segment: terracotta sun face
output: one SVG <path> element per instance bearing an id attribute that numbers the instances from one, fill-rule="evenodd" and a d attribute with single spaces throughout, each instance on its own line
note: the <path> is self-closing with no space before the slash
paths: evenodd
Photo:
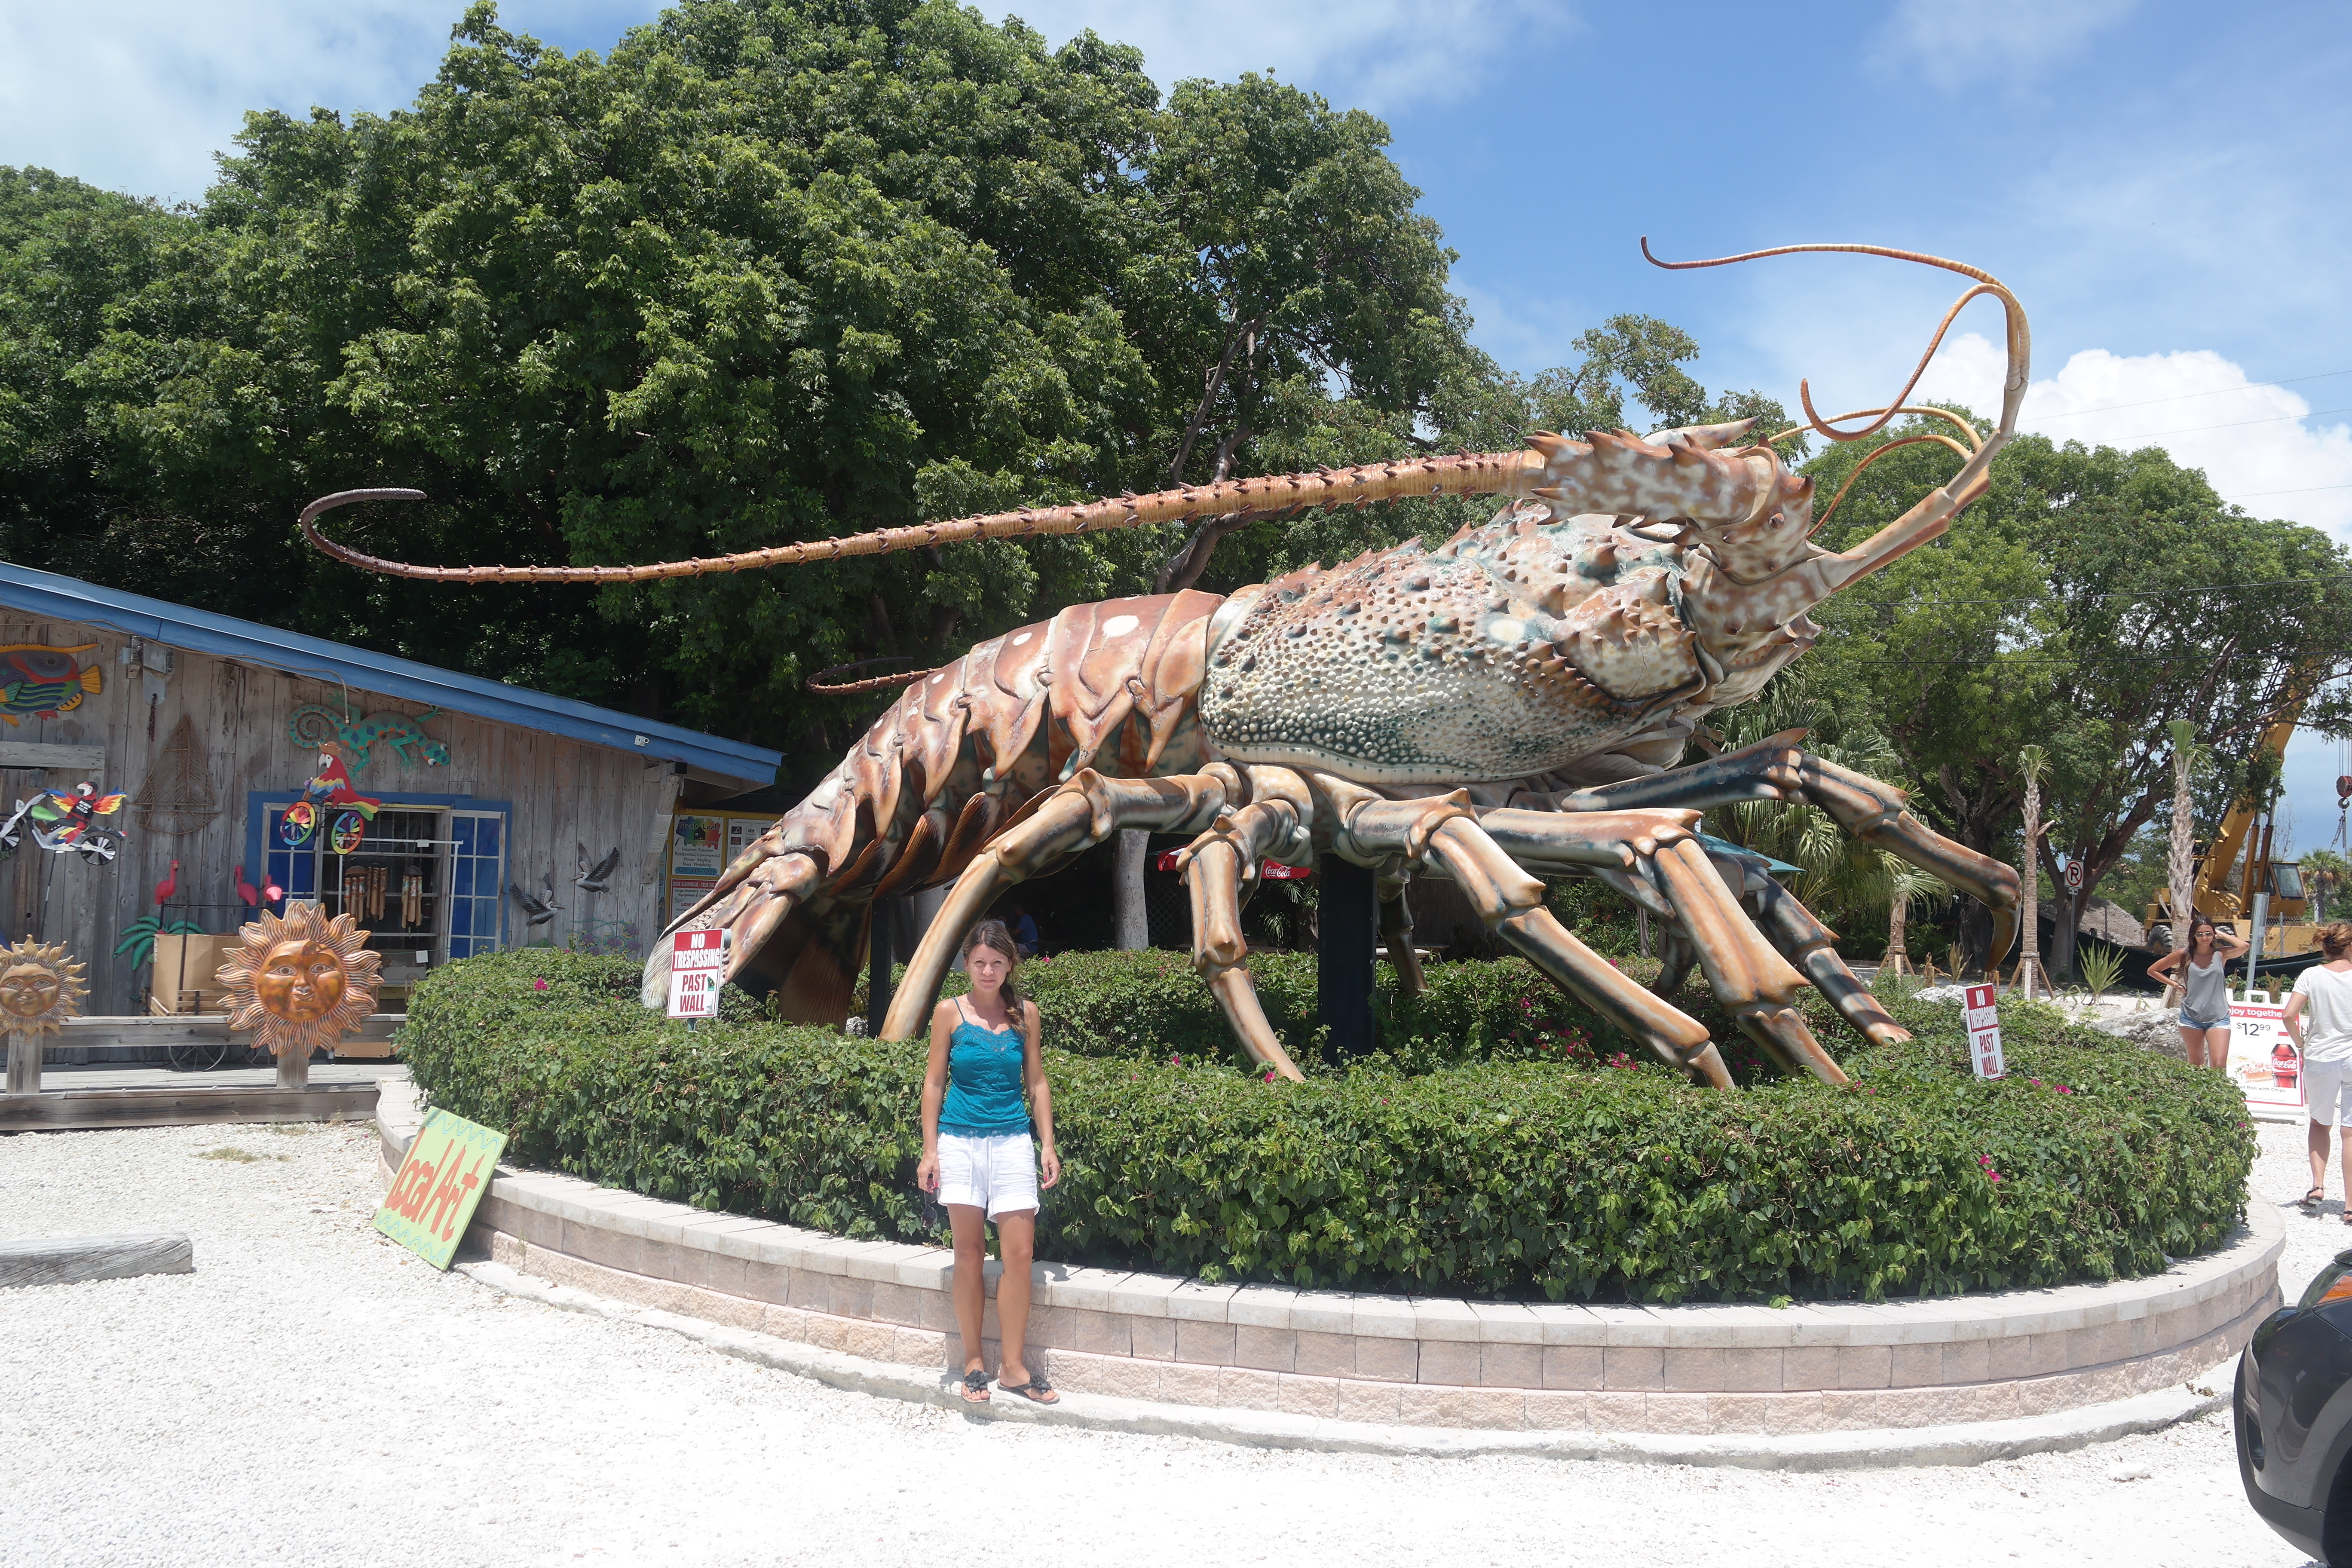
<path id="1" fill-rule="evenodd" d="M 328 1046 L 360 1026 L 373 1009 L 382 957 L 363 948 L 369 933 L 359 930 L 350 914 L 327 920 L 318 903 L 290 903 L 284 920 L 263 910 L 258 921 L 240 928 L 240 944 L 216 975 L 228 989 L 231 1029 L 256 1028 L 256 1045 L 278 1052 Z"/>
<path id="2" fill-rule="evenodd" d="M 58 1030 L 66 1019 L 79 1015 L 80 999 L 87 994 L 81 977 L 85 966 L 68 958 L 63 944 L 44 945 L 30 941 L 0 949 L 0 1029 L 37 1035 Z"/>

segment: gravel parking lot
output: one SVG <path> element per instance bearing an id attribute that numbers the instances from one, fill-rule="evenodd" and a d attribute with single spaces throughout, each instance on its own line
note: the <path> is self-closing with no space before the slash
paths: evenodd
<path id="1" fill-rule="evenodd" d="M 206 1128 L 19 1135 L 0 1140 L 0 1237 L 178 1229 L 194 1236 L 197 1273 L 0 1293 L 0 1561 L 10 1563 L 471 1564 L 851 1563 L 1314 1563 L 1874 1564 L 1920 1562 L 2286 1566 L 2301 1562 L 2242 1500 L 2225 1415 L 2092 1449 L 1969 1468 L 1796 1475 L 1504 1458 L 1428 1460 L 1246 1450 L 1196 1441 L 971 1423 L 956 1414 L 845 1393 L 719 1354 L 657 1329 L 554 1310 L 434 1271 L 374 1234 L 372 1128 Z M 2351 1236 L 2334 1200 L 2315 1218 L 2290 1208 L 2283 1281 L 2290 1295 Z M 2306 1184 L 2299 1127 L 2265 1127 L 2254 1201 L 2290 1199 Z"/>

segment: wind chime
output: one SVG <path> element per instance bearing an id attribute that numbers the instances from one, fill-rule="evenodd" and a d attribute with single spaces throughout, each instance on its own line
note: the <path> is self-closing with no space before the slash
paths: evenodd
<path id="1" fill-rule="evenodd" d="M 354 917 L 379 921 L 384 913 L 389 870 L 385 866 L 345 863 L 342 879 L 342 911 Z"/>

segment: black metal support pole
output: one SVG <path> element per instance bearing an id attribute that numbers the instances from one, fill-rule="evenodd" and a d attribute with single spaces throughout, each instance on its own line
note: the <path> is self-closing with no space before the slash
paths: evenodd
<path id="1" fill-rule="evenodd" d="M 1329 855 L 1319 857 L 1316 869 L 1320 887 L 1318 912 L 1318 1021 L 1329 1029 L 1329 1047 L 1339 1056 L 1362 1055 L 1374 1047 L 1371 1000 L 1378 939 L 1376 883 L 1372 871 Z"/>
<path id="2" fill-rule="evenodd" d="M 867 1016 L 867 1037 L 878 1038 L 893 998 L 893 934 L 898 922 L 897 900 L 885 900 L 874 904 L 869 921 L 869 1003 Z"/>

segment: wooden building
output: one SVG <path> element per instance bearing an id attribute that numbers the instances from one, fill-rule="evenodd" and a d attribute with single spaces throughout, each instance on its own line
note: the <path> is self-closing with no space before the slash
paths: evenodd
<path id="1" fill-rule="evenodd" d="M 768 801 L 780 753 L 536 691 L 0 563 L 0 813 L 44 790 L 128 792 L 128 803 L 96 825 L 121 835 L 111 862 L 41 849 L 28 832 L 0 866 L 0 923 L 8 938 L 62 942 L 89 965 L 91 1014 L 173 1008 L 213 984 L 206 946 L 195 936 L 163 943 L 152 965 L 136 962 L 142 920 L 226 934 L 251 916 L 244 888 L 356 912 L 384 955 L 388 1003 L 428 967 L 499 947 L 547 944 L 642 954 L 668 915 L 675 816 L 702 825 L 743 816 L 729 802 Z M 308 836 L 286 826 L 331 739 L 345 755 L 352 791 L 382 802 L 372 822 L 322 805 Z M 615 851 L 618 858 L 597 889 L 579 883 Z"/>

